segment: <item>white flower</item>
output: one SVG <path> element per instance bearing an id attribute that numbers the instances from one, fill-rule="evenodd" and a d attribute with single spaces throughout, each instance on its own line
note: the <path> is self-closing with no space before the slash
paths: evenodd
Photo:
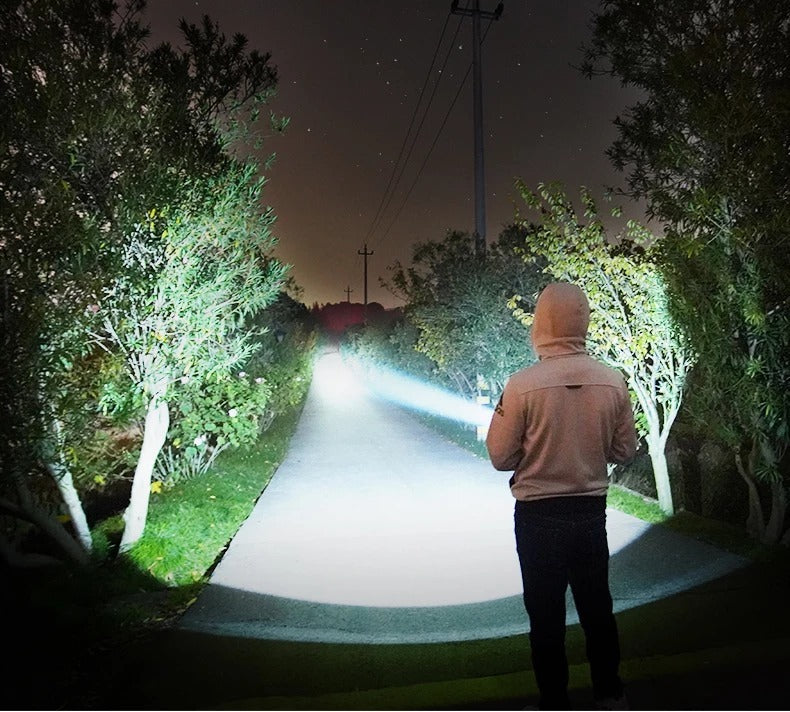
<path id="1" fill-rule="evenodd" d="M 245 378 L 247 374 L 243 371 L 242 371 L 238 373 L 239 378 Z"/>
<path id="2" fill-rule="evenodd" d="M 232 418 L 237 416 L 239 414 L 238 413 L 237 409 L 233 408 L 228 411 L 228 415 Z"/>
<path id="3" fill-rule="evenodd" d="M 194 439 L 194 445 L 198 446 L 203 445 L 206 441 L 206 436 L 204 435 L 200 435 Z"/>
<path id="4" fill-rule="evenodd" d="M 185 375 L 180 378 L 180 382 L 183 384 L 184 384 L 188 383 L 189 379 L 189 377 Z"/>
<path id="5" fill-rule="evenodd" d="M 262 377 L 258 377 L 255 379 L 255 383 L 260 384 L 264 382 L 264 380 Z"/>

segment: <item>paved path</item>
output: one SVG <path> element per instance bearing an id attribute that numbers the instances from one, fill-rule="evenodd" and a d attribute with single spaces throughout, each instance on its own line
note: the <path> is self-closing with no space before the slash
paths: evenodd
<path id="1" fill-rule="evenodd" d="M 502 637 L 528 630 L 520 596 L 520 581 L 512 531 L 513 502 L 507 484 L 508 474 L 495 472 L 489 463 L 445 440 L 404 411 L 368 393 L 343 374 L 339 357 L 329 353 L 319 361 L 308 398 L 288 454 L 247 521 L 243 524 L 196 603 L 187 612 L 179 625 L 186 630 L 245 638 L 303 641 L 383 643 L 452 641 Z M 644 604 L 718 577 L 744 564 L 742 559 L 610 509 L 608 527 L 612 557 L 612 587 L 617 611 Z M 569 599 L 569 623 L 578 620 Z"/>

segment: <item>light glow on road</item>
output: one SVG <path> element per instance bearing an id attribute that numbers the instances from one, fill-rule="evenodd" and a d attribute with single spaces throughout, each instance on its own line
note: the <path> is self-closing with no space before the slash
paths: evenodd
<path id="1" fill-rule="evenodd" d="M 426 643 L 511 636 L 524 633 L 528 622 L 522 604 L 520 572 L 513 534 L 513 501 L 507 483 L 508 473 L 495 472 L 488 462 L 465 452 L 399 408 L 388 407 L 389 400 L 462 420 L 465 406 L 455 402 L 450 410 L 434 408 L 427 388 L 377 372 L 366 374 L 331 352 L 316 362 L 315 377 L 289 452 L 213 574 L 209 588 L 187 612 L 185 627 L 215 634 L 271 639 L 347 643 Z M 611 559 L 612 592 L 616 611 L 643 605 L 716 578 L 743 564 L 741 559 L 613 510 L 609 512 L 607 529 Z M 577 621 L 569 594 L 568 624 Z"/>
<path id="2" fill-rule="evenodd" d="M 313 385 L 320 397 L 336 406 L 346 404 L 352 404 L 359 400 L 364 394 L 364 387 L 360 379 L 344 361 L 338 353 L 326 353 L 319 357 L 314 364 L 313 375 Z"/>

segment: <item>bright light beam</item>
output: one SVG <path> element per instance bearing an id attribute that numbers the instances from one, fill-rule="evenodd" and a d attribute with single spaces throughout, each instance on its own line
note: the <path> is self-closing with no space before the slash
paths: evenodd
<path id="1" fill-rule="evenodd" d="M 326 353 L 315 361 L 313 371 L 313 384 L 321 398 L 331 402 L 336 405 L 353 405 L 364 394 L 364 385 L 359 378 L 337 353 Z"/>
<path id="2" fill-rule="evenodd" d="M 466 424 L 487 428 L 493 414 L 493 408 L 469 400 L 459 395 L 390 369 L 376 367 L 365 369 L 366 382 L 373 394 L 381 398 L 410 409 L 446 418 Z"/>

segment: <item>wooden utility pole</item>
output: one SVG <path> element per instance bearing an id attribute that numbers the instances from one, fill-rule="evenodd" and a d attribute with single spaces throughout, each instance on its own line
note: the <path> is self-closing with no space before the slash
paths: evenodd
<path id="1" fill-rule="evenodd" d="M 347 302 L 350 303 L 350 292 L 351 294 L 354 290 L 349 287 L 351 286 L 347 286 L 347 287 L 344 291 L 346 292 L 347 298 Z"/>
<path id="2" fill-rule="evenodd" d="M 367 300 L 368 268 L 368 256 L 374 255 L 374 251 L 367 251 L 367 245 L 365 242 L 363 251 L 358 250 L 358 254 L 364 256 L 364 305 L 367 306 Z"/>
<path id="3" fill-rule="evenodd" d="M 475 213 L 475 245 L 478 256 L 484 256 L 486 249 L 486 228 L 484 170 L 484 139 L 482 105 L 482 83 L 480 18 L 484 17 L 493 20 L 498 20 L 502 13 L 504 5 L 501 1 L 495 11 L 491 12 L 481 10 L 479 0 L 473 0 L 471 8 L 458 8 L 458 0 L 453 0 L 451 7 L 451 13 L 471 17 L 473 25 L 473 81 L 474 85 L 473 98 L 474 133 Z"/>

